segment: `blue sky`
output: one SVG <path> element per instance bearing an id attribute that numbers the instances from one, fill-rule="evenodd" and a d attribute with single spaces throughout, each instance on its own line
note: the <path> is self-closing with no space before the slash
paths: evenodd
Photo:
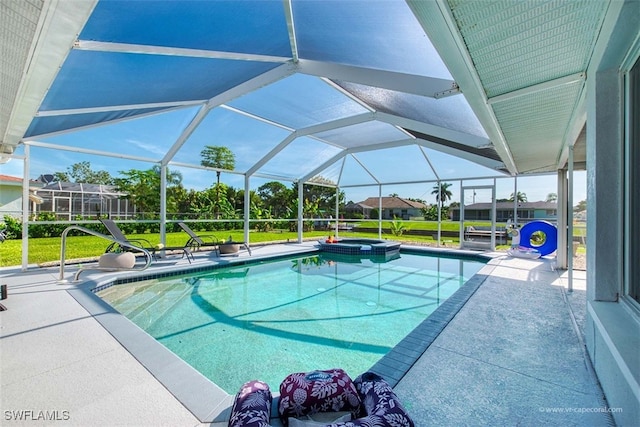
<path id="1" fill-rule="evenodd" d="M 35 179 L 41 174 L 65 171 L 72 164 L 88 160 L 94 170 L 105 170 L 116 177 L 120 171 L 132 169 L 149 169 L 153 165 L 149 163 L 75 153 L 67 151 L 46 149 L 38 147 L 31 147 L 30 178 Z M 540 175 L 536 176 L 518 178 L 518 191 L 525 193 L 529 201 L 545 200 L 548 194 L 557 192 L 556 175 Z M 382 186 L 382 196 L 396 193 L 402 197 L 413 197 L 433 203 L 435 199 L 431 193 L 434 183 Z M 186 188 L 203 189 L 215 183 L 215 173 L 197 169 L 177 168 L 183 175 L 183 184 Z M 141 157 L 157 157 L 164 153 L 156 146 L 145 139 L 128 138 L 125 143 Z M 345 188 L 347 200 L 360 201 L 378 194 L 378 188 L 374 187 Z M 586 172 L 577 170 L 574 175 L 574 204 L 586 199 Z M 0 174 L 23 177 L 23 160 L 15 159 L 0 166 Z M 496 180 L 497 198 L 507 198 L 514 190 L 514 181 L 511 177 Z M 243 188 L 244 183 L 242 175 L 223 173 L 220 181 L 237 188 Z M 460 183 L 456 181 L 446 181 L 452 183 L 453 201 L 460 199 Z M 486 179 L 475 181 L 465 181 L 465 186 L 480 185 L 491 185 L 493 180 Z M 104 140 L 110 138 L 110 130 L 95 128 L 93 131 Z M 254 189 L 270 180 L 262 178 L 252 178 L 250 186 Z M 476 202 L 488 201 L 488 193 L 484 190 L 477 190 Z M 386 163 L 397 164 L 395 160 L 386 156 L 379 161 Z M 466 203 L 470 202 L 473 195 L 467 191 Z M 70 134 L 66 138 L 82 138 L 82 136 Z M 161 127 L 154 129 L 161 133 L 166 130 Z M 455 167 L 440 163 L 440 167 Z M 451 157 L 450 162 L 455 163 L 455 159 Z M 155 133 L 148 129 L 147 134 Z M 289 182 L 283 181 L 289 187 Z"/>
<path id="2" fill-rule="evenodd" d="M 31 160 L 29 177 L 36 180 L 40 175 L 66 171 L 74 163 L 89 161 L 93 170 L 106 170 L 113 176 L 130 169 L 147 170 L 155 164 L 130 158 L 159 161 L 171 147 L 198 111 L 198 107 L 188 107 L 164 113 L 79 130 L 39 139 L 40 142 L 92 152 L 114 152 L 126 158 L 116 158 L 34 146 L 30 147 Z M 269 103 L 279 92 L 275 90 L 259 93 L 250 93 L 231 102 L 228 107 L 217 107 L 210 112 L 173 158 L 174 162 L 199 165 L 201 150 L 207 145 L 227 145 L 235 154 L 237 171 L 246 171 L 288 136 L 291 131 L 240 113 L 236 108 L 253 111 L 259 116 L 278 113 Z M 452 183 L 453 202 L 460 199 L 460 183 L 453 178 L 498 176 L 494 170 L 424 147 L 424 153 L 414 145 L 356 154 L 357 161 L 349 156 L 343 172 L 338 162 L 320 174 L 335 182 L 340 177 L 341 183 L 358 184 L 374 182 L 368 172 L 374 173 L 381 182 L 433 181 L 436 177 L 422 154 L 426 154 L 441 180 Z M 337 147 L 308 137 L 299 137 L 258 171 L 260 172 L 295 177 L 300 176 L 334 156 L 341 150 Z M 306 88 L 308 102 L 315 99 L 309 92 L 320 95 L 313 105 L 298 106 L 297 115 L 278 118 L 297 128 L 308 126 L 312 111 L 320 110 L 324 116 L 313 120 L 329 121 L 344 114 L 354 114 L 352 102 L 331 92 L 326 96 L 328 86 L 305 76 L 286 79 L 295 88 L 298 83 Z M 382 142 L 407 137 L 391 125 L 368 122 L 351 130 L 346 139 L 359 139 L 374 142 Z M 555 175 L 518 178 L 518 191 L 525 193 L 529 201 L 545 200 L 548 194 L 557 192 Z M 435 196 L 431 194 L 435 182 L 382 187 L 382 196 L 395 193 L 402 197 L 422 199 L 429 203 L 435 203 Z M 200 169 L 169 167 L 182 173 L 184 187 L 200 190 L 211 186 L 217 177 L 214 172 Z M 344 188 L 347 200 L 356 202 L 378 195 L 378 186 Z M 574 203 L 586 199 L 586 177 L 582 171 L 575 176 Z M 24 163 L 18 159 L 0 166 L 0 174 L 22 177 Z M 497 180 L 497 198 L 508 198 L 514 190 L 513 178 Z M 244 177 L 238 174 L 222 173 L 221 181 L 236 188 L 244 188 Z M 252 177 L 251 188 L 255 189 L 272 179 Z M 482 191 L 476 191 L 476 202 L 490 202 L 489 195 Z M 465 181 L 465 185 L 491 185 L 493 180 Z M 322 138 L 336 138 L 329 131 Z M 471 202 L 473 194 L 468 192 L 466 201 Z M 291 181 L 282 181 L 289 187 Z"/>

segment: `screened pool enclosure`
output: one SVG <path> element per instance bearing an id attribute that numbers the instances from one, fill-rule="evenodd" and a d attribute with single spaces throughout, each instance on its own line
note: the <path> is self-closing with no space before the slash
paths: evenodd
<path id="1" fill-rule="evenodd" d="M 34 214 L 49 212 L 55 215 L 56 219 L 66 220 L 70 221 L 78 218 L 85 219 L 104 215 L 113 216 L 126 219 L 135 215 L 135 207 L 126 198 L 126 194 L 117 191 L 115 186 L 108 185 L 62 182 L 53 182 L 37 189 L 36 193 L 42 201 L 34 206 Z"/>
<path id="2" fill-rule="evenodd" d="M 299 207 L 303 186 L 320 180 L 333 191 L 368 189 L 355 203 L 377 196 L 389 196 L 389 187 L 419 185 L 430 190 L 441 182 L 451 182 L 463 192 L 496 209 L 494 176 L 536 180 L 539 174 L 552 174 L 557 188 L 557 266 L 572 271 L 567 242 L 572 233 L 573 171 L 587 170 L 586 301 L 584 344 L 610 407 L 625 410 L 612 413 L 619 425 L 638 423 L 640 403 L 638 356 L 639 295 L 638 242 L 638 129 L 640 57 L 640 2 L 633 0 L 383 0 L 141 1 L 107 0 L 1 0 L 0 5 L 0 169 L 18 167 L 22 176 L 23 236 L 28 231 L 29 181 L 43 172 L 43 164 L 62 171 L 74 159 L 98 164 L 117 163 L 116 170 L 160 168 L 163 181 L 176 169 L 200 188 L 210 186 L 220 170 L 223 183 L 249 191 L 274 180 L 298 190 Z M 225 147 L 235 155 L 234 167 L 202 167 L 200 153 L 206 145 Z M 159 190 L 161 236 L 166 239 L 167 185 Z M 250 204 L 246 198 L 240 222 L 249 241 Z M 28 240 L 23 238 L 22 269 L 28 268 Z M 527 280 L 536 280 L 538 270 L 549 259 L 530 269 Z M 298 208 L 298 229 L 305 218 Z"/>
<path id="3" fill-rule="evenodd" d="M 225 182 L 245 189 L 244 218 L 245 240 L 249 240 L 249 191 L 271 180 L 298 184 L 300 199 L 304 183 L 318 182 L 342 190 L 367 186 L 371 196 L 382 196 L 387 185 L 431 185 L 454 180 L 462 187 L 495 185 L 494 177 L 557 173 L 561 228 L 566 224 L 571 195 L 567 183 L 573 167 L 584 168 L 584 73 L 599 42 L 598 35 L 607 12 L 606 2 L 557 1 L 546 4 L 504 2 L 504 7 L 474 1 L 272 1 L 105 1 L 22 3 L 2 4 L 16 16 L 22 16 L 30 25 L 8 19 L 5 24 L 20 38 L 10 41 L 22 56 L 11 65 L 13 89 L 4 93 L 13 109 L 3 130 L 2 159 L 23 158 L 26 177 L 31 163 L 54 153 L 71 152 L 81 156 L 117 159 L 125 165 L 159 166 L 164 180 L 168 169 L 214 181 L 215 172 L 223 171 Z M 208 145 L 227 147 L 236 158 L 232 168 L 201 166 L 200 152 Z M 160 191 L 162 236 L 167 222 L 165 180 Z M 551 37 L 550 27 L 556 34 L 571 33 L 573 37 Z M 298 203 L 298 221 L 302 221 L 302 203 Z M 538 21 L 522 18 L 539 15 Z"/>

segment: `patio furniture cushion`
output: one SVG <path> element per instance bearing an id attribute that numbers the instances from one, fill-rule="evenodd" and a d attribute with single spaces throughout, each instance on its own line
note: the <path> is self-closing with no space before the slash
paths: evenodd
<path id="1" fill-rule="evenodd" d="M 235 398 L 228 425 L 230 427 L 266 427 L 270 426 L 270 414 L 272 402 L 272 395 L 267 384 L 258 380 L 252 380 L 243 385 Z"/>
<path id="2" fill-rule="evenodd" d="M 361 403 L 356 389 L 351 379 L 343 369 L 332 369 L 330 370 L 318 370 L 306 373 L 292 373 L 286 377 L 280 386 L 280 396 L 278 410 L 283 425 L 287 426 L 289 417 L 297 417 L 320 412 L 330 412 L 347 411 L 351 412 L 354 418 L 358 416 Z"/>
<path id="3" fill-rule="evenodd" d="M 383 378 L 376 374 L 371 372 L 367 372 L 357 377 L 354 383 L 362 400 L 366 416 L 352 421 L 331 424 L 330 427 L 377 426 L 414 427 L 414 423 L 398 399 L 392 388 Z"/>
<path id="4" fill-rule="evenodd" d="M 324 427 L 330 424 L 352 421 L 352 416 L 351 412 L 345 411 L 340 412 L 318 412 L 320 413 L 306 415 L 298 418 L 292 417 L 289 418 L 289 427 Z"/>

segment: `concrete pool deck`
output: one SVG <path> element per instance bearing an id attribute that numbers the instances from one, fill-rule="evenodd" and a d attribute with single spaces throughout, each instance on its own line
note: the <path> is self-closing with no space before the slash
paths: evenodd
<path id="1" fill-rule="evenodd" d="M 480 272 L 488 277 L 394 388 L 418 426 L 501 425 L 613 425 L 610 415 L 600 411 L 606 404 L 585 352 L 582 328 L 585 314 L 585 275 L 583 271 L 574 271 L 574 293 L 567 292 L 567 272 L 554 271 L 552 260 L 525 260 L 494 253 L 497 257 Z M 31 268 L 24 273 L 18 268 L 0 269 L 0 283 L 8 285 L 8 299 L 1 301 L 8 311 L 0 312 L 0 374 L 2 425 L 53 425 L 104 426 L 118 425 L 225 426 L 225 422 L 204 423 L 191 412 L 148 370 L 72 296 L 79 285 L 57 283 L 59 268 Z M 309 251 L 315 243 L 261 246 L 253 248 L 253 258 Z M 167 380 L 188 391 L 197 399 L 207 392 L 186 379 L 168 376 Z M 173 255 L 154 264 L 151 268 L 175 268 L 189 263 Z M 194 266 L 220 260 L 207 252 L 196 252 Z M 211 407 L 229 407 L 232 395 L 210 403 Z M 67 265 L 65 278 L 75 274 L 77 267 Z M 93 279 L 100 276 L 87 270 L 80 278 Z M 173 366 L 163 366 L 164 371 L 170 373 Z"/>

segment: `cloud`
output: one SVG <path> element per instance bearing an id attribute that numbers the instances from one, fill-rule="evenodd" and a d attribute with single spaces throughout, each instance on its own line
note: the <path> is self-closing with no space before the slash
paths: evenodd
<path id="1" fill-rule="evenodd" d="M 126 143 L 136 146 L 144 152 L 144 154 L 154 154 L 163 157 L 167 151 L 165 147 L 162 147 L 156 144 L 141 141 L 136 139 L 129 138 L 126 139 Z"/>

